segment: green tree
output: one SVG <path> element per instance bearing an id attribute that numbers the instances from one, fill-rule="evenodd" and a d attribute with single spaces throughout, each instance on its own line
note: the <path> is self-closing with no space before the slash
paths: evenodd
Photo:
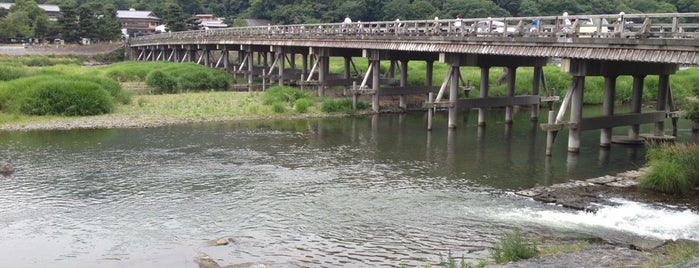
<path id="1" fill-rule="evenodd" d="M 429 1 L 423 0 L 415 0 L 410 6 L 410 12 L 408 18 L 413 19 L 427 19 L 439 14 L 437 8 L 432 5 Z"/>
<path id="2" fill-rule="evenodd" d="M 66 3 L 59 5 L 61 13 L 57 20 L 58 28 L 61 33 L 61 38 L 68 42 L 75 42 L 79 40 L 79 33 L 78 28 L 79 28 L 77 16 L 77 12 L 76 8 L 73 4 Z"/>
<path id="3" fill-rule="evenodd" d="M 184 12 L 182 8 L 173 0 L 169 0 L 165 3 L 163 16 L 162 18 L 163 22 L 166 26 L 168 31 L 174 32 L 187 30 L 187 21 L 189 17 Z"/>
<path id="4" fill-rule="evenodd" d="M 117 16 L 117 11 L 116 7 L 112 5 L 108 5 L 103 12 L 99 19 L 99 39 L 104 40 L 116 40 L 120 37 L 122 24 L 121 23 Z"/>
<path id="5" fill-rule="evenodd" d="M 385 3 L 383 11 L 383 20 L 388 21 L 398 19 L 402 19 L 404 20 L 408 18 L 410 14 L 410 4 L 409 0 L 390 0 Z"/>
<path id="6" fill-rule="evenodd" d="M 42 38 L 46 38 L 50 34 L 53 27 L 52 22 L 50 22 L 44 10 L 40 8 L 36 2 L 32 0 L 17 0 L 10 8 L 9 12 L 3 19 L 3 25 L 4 35 L 8 37 Z"/>
<path id="7" fill-rule="evenodd" d="M 4 18 L 0 22 L 0 27 L 2 34 L 5 38 L 27 38 L 32 37 L 34 33 L 31 26 L 31 21 L 27 13 L 23 11 L 14 11 L 16 12 L 11 12 Z"/>
<path id="8" fill-rule="evenodd" d="M 99 28 L 99 22 L 98 18 L 99 14 L 95 13 L 92 8 L 88 7 L 87 5 L 83 5 L 78 8 L 78 15 L 79 19 L 78 24 L 78 37 L 83 38 L 98 38 L 98 33 L 94 30 Z"/>

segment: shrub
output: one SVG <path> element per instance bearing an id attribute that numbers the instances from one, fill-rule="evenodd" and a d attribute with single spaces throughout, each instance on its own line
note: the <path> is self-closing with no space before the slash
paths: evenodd
<path id="1" fill-rule="evenodd" d="M 106 113 L 111 111 L 113 107 L 113 98 L 108 90 L 103 86 L 115 82 L 105 78 L 91 77 L 80 75 L 63 76 L 57 75 L 42 75 L 13 80 L 0 84 L 0 108 L 8 112 L 23 113 L 33 115 L 55 114 L 60 115 L 86 115 Z M 124 94 L 119 84 L 117 87 L 108 89 L 118 94 Z"/>
<path id="2" fill-rule="evenodd" d="M 101 88 L 98 84 L 86 81 L 72 81 L 63 80 L 59 81 L 47 81 L 41 82 L 35 85 L 30 89 L 24 92 L 18 100 L 19 112 L 30 115 L 65 115 L 70 116 L 93 115 L 101 114 L 110 112 L 113 109 L 111 97 L 107 91 Z"/>
<path id="3" fill-rule="evenodd" d="M 673 145 L 658 145 L 650 147 L 647 155 L 649 168 L 647 172 L 642 175 L 639 180 L 639 187 L 670 194 L 685 195 L 691 192 L 693 188 L 699 181 L 699 145 L 693 144 L 677 144 Z"/>
<path id="4" fill-rule="evenodd" d="M 324 101 L 321 105 L 321 111 L 328 113 L 340 113 L 353 114 L 355 111 L 353 107 L 352 101 L 351 99 L 347 99 L 331 100 L 329 99 Z M 357 102 L 357 110 L 360 110 L 368 108 L 370 106 L 366 103 L 362 102 Z"/>
<path id="5" fill-rule="evenodd" d="M 26 67 L 16 64 L 1 64 L 0 67 L 0 81 L 7 81 L 17 79 L 23 77 L 28 76 L 30 72 L 29 71 Z"/>
<path id="6" fill-rule="evenodd" d="M 307 98 L 308 94 L 301 90 L 296 88 L 283 86 L 274 86 L 265 91 L 262 97 L 262 102 L 266 105 L 270 105 L 277 102 L 281 102 L 285 103 L 294 104 L 298 99 Z"/>
<path id="7" fill-rule="evenodd" d="M 505 263 L 534 257 L 538 255 L 537 244 L 536 240 L 532 239 L 531 243 L 524 241 L 520 234 L 519 229 L 515 229 L 512 234 L 507 234 L 494 248 L 491 253 L 494 260 L 498 263 Z"/>
<path id="8" fill-rule="evenodd" d="M 296 100 L 294 105 L 295 109 L 296 112 L 301 113 L 305 113 L 308 111 L 308 107 L 312 104 L 312 100 L 311 100 L 308 98 L 301 98 Z"/>
<path id="9" fill-rule="evenodd" d="M 213 89 L 212 85 L 212 81 L 213 77 L 205 70 L 193 70 L 189 72 L 173 75 L 176 77 L 181 89 L 185 91 L 190 90 L 202 90 Z"/>
<path id="10" fill-rule="evenodd" d="M 274 103 L 272 106 L 272 108 L 273 112 L 278 113 L 284 113 L 286 109 L 282 103 Z"/>
<path id="11" fill-rule="evenodd" d="M 176 92 L 177 87 L 177 83 L 176 79 L 160 70 L 154 70 L 147 75 L 146 80 L 146 84 L 150 87 L 156 88 L 158 93 L 172 93 Z"/>
<path id="12" fill-rule="evenodd" d="M 699 102 L 695 101 L 689 101 L 689 100 L 683 103 L 683 104 L 685 112 L 684 114 L 684 118 L 692 121 L 695 123 L 699 123 Z"/>
<path id="13" fill-rule="evenodd" d="M 71 80 L 82 81 L 87 81 L 95 83 L 99 85 L 103 89 L 107 91 L 113 98 L 116 101 L 123 104 L 127 104 L 130 103 L 131 99 L 130 95 L 124 90 L 121 84 L 111 79 L 106 78 L 97 76 L 83 75 L 70 75 L 65 77 Z"/>

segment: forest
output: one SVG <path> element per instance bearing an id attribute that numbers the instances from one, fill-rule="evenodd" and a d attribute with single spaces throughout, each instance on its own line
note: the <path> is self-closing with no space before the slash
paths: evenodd
<path id="1" fill-rule="evenodd" d="M 695 0 L 387 0 L 227 0 L 61 0 L 37 0 L 37 4 L 72 4 L 77 7 L 98 3 L 102 6 L 112 5 L 119 9 L 150 10 L 163 17 L 168 3 L 176 2 L 186 14 L 207 13 L 230 19 L 242 18 L 268 19 L 281 24 L 329 22 L 340 22 L 345 16 L 349 16 L 354 20 L 369 21 L 403 19 L 425 19 L 437 16 L 441 18 L 453 18 L 459 14 L 466 18 L 508 16 L 531 16 L 558 15 L 565 11 L 571 14 L 616 14 L 623 11 L 628 14 L 639 13 L 699 12 L 699 1 Z"/>
<path id="2" fill-rule="evenodd" d="M 119 37 L 118 24 L 114 18 L 116 10 L 151 10 L 175 31 L 185 30 L 195 14 L 212 14 L 224 18 L 233 26 L 236 19 L 268 19 L 277 24 L 288 24 L 334 22 L 340 22 L 347 16 L 356 21 L 400 20 L 443 18 L 454 18 L 458 15 L 469 18 L 516 16 L 536 16 L 559 15 L 565 12 L 573 15 L 577 14 L 660 13 L 687 12 L 699 12 L 699 1 L 695 0 L 387 0 L 208 0 L 32 0 L 8 0 L 17 3 L 11 10 L 0 9 L 0 38 L 28 37 L 32 36 L 49 38 L 54 36 L 69 40 L 74 40 L 79 37 L 88 37 L 100 40 L 111 40 Z M 48 4 L 59 5 L 63 13 L 57 22 L 50 21 L 35 8 L 35 4 Z"/>

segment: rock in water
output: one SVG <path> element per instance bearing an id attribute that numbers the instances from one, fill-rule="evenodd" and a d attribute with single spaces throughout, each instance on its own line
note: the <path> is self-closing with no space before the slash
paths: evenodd
<path id="1" fill-rule="evenodd" d="M 0 161 L 0 174 L 1 174 L 6 177 L 9 176 L 11 176 L 15 171 L 14 167 L 9 163 L 4 161 Z"/>

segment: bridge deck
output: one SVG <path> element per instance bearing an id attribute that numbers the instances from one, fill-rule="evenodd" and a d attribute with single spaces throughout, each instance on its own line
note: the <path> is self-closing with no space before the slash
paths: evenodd
<path id="1" fill-rule="evenodd" d="M 486 18 L 462 19 L 458 25 L 456 20 L 424 20 L 376 22 L 287 25 L 277 25 L 168 33 L 134 38 L 128 41 L 130 46 L 225 45 L 230 49 L 240 45 L 259 46 L 313 47 L 447 53 L 562 58 L 665 63 L 699 65 L 699 23 L 690 23 L 684 21 L 698 21 L 699 13 L 660 13 L 659 14 L 597 15 L 500 18 Z M 564 24 L 565 19 L 573 21 L 571 25 Z M 538 20 L 537 25 L 532 25 L 531 20 Z"/>

